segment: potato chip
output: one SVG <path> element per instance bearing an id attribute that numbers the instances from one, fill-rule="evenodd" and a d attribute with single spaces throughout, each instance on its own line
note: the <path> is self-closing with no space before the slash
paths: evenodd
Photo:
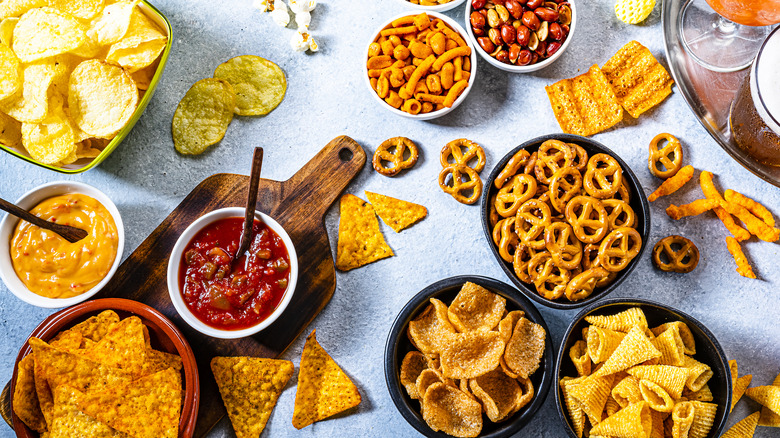
<path id="1" fill-rule="evenodd" d="M 712 378 L 714 374 L 711 368 L 706 364 L 700 362 L 690 357 L 686 356 L 684 359 L 683 367 L 688 369 L 688 377 L 685 386 L 692 391 L 698 391 Z"/>
<path id="2" fill-rule="evenodd" d="M 620 380 L 611 390 L 611 395 L 621 407 L 625 407 L 629 405 L 643 400 L 642 392 L 639 385 L 640 381 L 636 378 L 630 375 L 628 375 Z"/>
<path id="3" fill-rule="evenodd" d="M 340 200 L 340 217 L 337 250 L 336 268 L 343 271 L 347 271 L 373 262 L 394 255 L 392 250 L 387 244 L 379 228 L 379 224 L 373 209 L 370 205 L 354 195 L 346 194 Z"/>
<path id="4" fill-rule="evenodd" d="M 152 64 L 131 74 L 131 76 L 139 90 L 147 91 L 150 86 L 159 65 L 159 60 Z"/>
<path id="5" fill-rule="evenodd" d="M 215 144 L 222 140 L 233 117 L 233 109 L 235 105 L 235 96 L 232 88 L 229 83 L 218 79 L 208 78 L 196 82 L 187 92 L 178 105 L 172 121 L 172 136 L 176 150 L 183 154 L 199 154 L 205 151 L 208 146 Z"/>
<path id="6" fill-rule="evenodd" d="M 450 322 L 447 316 L 447 306 L 438 299 L 432 298 L 430 300 L 431 304 L 424 309 L 422 313 L 409 323 L 408 333 L 415 346 L 423 353 L 428 354 L 439 354 L 457 332 Z"/>
<path id="7" fill-rule="evenodd" d="M 21 123 L 9 116 L 1 112 L 0 113 L 0 145 L 11 147 L 15 147 L 21 145 Z"/>
<path id="8" fill-rule="evenodd" d="M 41 123 L 22 123 L 21 132 L 23 145 L 33 159 L 45 164 L 52 164 L 62 161 L 75 152 L 76 146 L 73 128 L 63 109 L 63 98 L 58 94 L 54 94 L 49 103 L 49 114 Z"/>
<path id="9" fill-rule="evenodd" d="M 669 74 L 646 47 L 636 41 L 631 41 L 623 47 L 604 64 L 602 70 L 608 81 L 612 86 L 620 104 L 634 118 L 661 102 L 671 93 L 671 86 L 674 82 Z"/>
<path id="10" fill-rule="evenodd" d="M 23 85 L 22 66 L 19 60 L 11 49 L 4 44 L 0 44 L 0 100 L 6 99 L 19 91 Z"/>
<path id="11" fill-rule="evenodd" d="M 72 16 L 49 7 L 42 7 L 30 11 L 21 16 L 15 27 L 13 35 L 13 49 L 19 59 L 26 64 L 73 50 L 79 47 L 86 39 L 85 26 Z"/>
<path id="12" fill-rule="evenodd" d="M 630 368 L 648 360 L 661 357 L 661 353 L 657 350 L 649 340 L 641 327 L 637 325 L 632 328 L 618 346 L 612 355 L 605 361 L 603 366 L 592 375 L 602 376 L 619 372 Z"/>
<path id="13" fill-rule="evenodd" d="M 609 84 L 606 77 L 596 64 L 586 73 L 571 79 L 565 79 L 545 87 L 549 99 L 556 118 L 563 132 L 573 134 L 588 136 L 601 132 L 613 126 L 622 120 L 623 111 L 612 88 Z"/>
<path id="14" fill-rule="evenodd" d="M 515 310 L 507 313 L 500 321 L 498 326 L 498 330 L 501 336 L 502 340 L 507 344 L 511 338 L 514 328 L 517 322 L 521 318 L 525 315 L 524 311 Z"/>
<path id="15" fill-rule="evenodd" d="M 587 348 L 588 354 L 593 363 L 600 363 L 609 358 L 626 335 L 625 333 L 602 328 L 593 325 L 589 330 L 587 340 Z"/>
<path id="16" fill-rule="evenodd" d="M 569 377 L 565 377 L 559 382 L 563 395 L 564 403 L 571 419 L 573 428 L 577 436 L 581 438 L 582 437 L 585 425 L 585 415 L 581 404 L 570 394 L 569 385 L 575 384 L 582 378 L 576 379 Z"/>
<path id="17" fill-rule="evenodd" d="M 514 329 L 512 337 L 506 346 L 503 357 L 508 367 L 519 376 L 523 378 L 527 378 L 537 370 L 541 362 L 545 347 L 546 333 L 543 327 L 523 317 L 519 320 Z"/>
<path id="18" fill-rule="evenodd" d="M 426 391 L 423 401 L 424 406 L 423 417 L 428 425 L 435 431 L 441 431 L 455 437 L 477 437 L 482 430 L 482 406 L 463 392 L 457 389 L 442 383 L 435 383 Z"/>
<path id="19" fill-rule="evenodd" d="M 137 8 L 133 8 L 131 15 L 129 27 L 124 36 L 110 47 L 105 59 L 110 62 L 123 66 L 130 74 L 149 65 L 156 60 L 167 44 L 168 39 L 146 15 Z"/>
<path id="20" fill-rule="evenodd" d="M 147 349 L 145 343 L 143 332 L 144 325 L 137 316 L 132 316 L 112 325 L 102 339 L 91 348 L 82 352 L 82 356 L 115 368 L 126 371 L 136 378 L 140 377 L 146 358 Z"/>
<path id="21" fill-rule="evenodd" d="M 97 60 L 87 60 L 78 65 L 70 75 L 68 101 L 69 110 L 74 121 L 80 130 L 97 137 L 108 137 L 113 135 L 126 125 L 135 111 L 138 101 L 138 91 L 129 75 L 122 68 Z"/>
<path id="22" fill-rule="evenodd" d="M 245 357 L 216 357 L 211 360 L 211 368 L 237 438 L 256 438 L 261 434 L 276 404 L 279 396 L 295 370 L 291 361 Z"/>
<path id="23" fill-rule="evenodd" d="M 103 390 L 93 390 L 87 393 L 76 392 L 73 398 L 74 402 L 82 412 L 120 431 L 137 438 L 177 438 L 181 403 L 181 374 L 171 368 L 164 371 L 127 383 L 119 384 Z"/>
<path id="24" fill-rule="evenodd" d="M 623 409 L 614 415 L 595 425 L 591 430 L 591 436 L 596 435 L 627 437 L 649 437 L 652 429 L 652 419 L 649 406 L 644 402 L 638 402 Z"/>
<path id="25" fill-rule="evenodd" d="M 674 401 L 666 390 L 660 386 L 648 380 L 640 380 L 639 385 L 640 391 L 645 402 L 647 402 L 650 408 L 659 412 L 672 412 L 675 404 Z"/>
<path id="26" fill-rule="evenodd" d="M 738 365 L 736 360 L 730 360 L 729 362 L 731 374 L 732 394 L 730 413 L 736 404 L 741 398 L 752 380 L 752 375 L 746 375 L 738 378 Z"/>
<path id="27" fill-rule="evenodd" d="M 75 436 L 95 438 L 130 438 L 130 436 L 122 432 L 116 430 L 104 423 L 82 412 L 76 405 L 74 401 L 77 391 L 65 385 L 58 386 L 54 393 L 54 403 L 52 424 L 50 429 L 49 438 L 70 438 Z"/>
<path id="28" fill-rule="evenodd" d="M 694 410 L 693 405 L 689 402 L 680 402 L 674 406 L 671 417 L 672 421 L 672 438 L 683 438 L 687 437 L 694 418 Z"/>
<path id="29" fill-rule="evenodd" d="M 8 47 L 12 47 L 13 35 L 13 31 L 19 19 L 15 17 L 5 18 L 0 21 L 0 42 Z M 2 6 L 0 4 L 0 9 Z"/>
<path id="30" fill-rule="evenodd" d="M 646 19 L 652 11 L 655 5 L 655 0 L 618 0 L 615 4 L 615 13 L 618 19 L 628 24 L 637 24 Z"/>
<path id="31" fill-rule="evenodd" d="M 252 55 L 243 55 L 231 59 L 221 64 L 215 69 L 214 77 L 225 80 L 233 86 L 236 93 L 236 104 L 235 113 L 243 116 L 268 114 L 280 104 L 284 98 L 287 86 L 285 74 L 278 65 L 266 59 Z"/>
<path id="32" fill-rule="evenodd" d="M 492 331 L 473 331 L 459 334 L 453 337 L 444 345 L 440 357 L 443 376 L 455 379 L 471 379 L 483 375 L 499 366 L 499 358 L 504 351 L 505 345 L 498 332 Z"/>
<path id="33" fill-rule="evenodd" d="M 422 398 L 422 394 L 418 393 L 416 384 L 417 379 L 424 370 L 428 369 L 427 361 L 425 357 L 422 353 L 415 351 L 410 351 L 403 358 L 400 370 L 400 382 L 405 387 L 410 398 L 414 399 L 418 399 Z"/>
<path id="34" fill-rule="evenodd" d="M 780 386 L 771 385 L 769 386 L 760 386 L 746 389 L 745 394 L 746 395 L 758 403 L 768 408 L 776 414 L 780 415 Z"/>
<path id="35" fill-rule="evenodd" d="M 367 191 L 365 191 L 366 197 L 375 209 L 376 213 L 382 220 L 386 224 L 398 233 L 420 221 L 427 216 L 427 210 L 424 206 L 383 195 Z"/>
<path id="36" fill-rule="evenodd" d="M 107 5 L 102 11 L 100 16 L 96 17 L 87 31 L 87 36 L 99 46 L 111 45 L 121 40 L 127 33 L 130 25 L 133 12 L 139 0 L 123 1 Z"/>
<path id="37" fill-rule="evenodd" d="M 323 348 L 316 341 L 316 329 L 307 338 L 301 358 L 297 389 L 292 423 L 296 429 L 300 429 L 311 424 L 347 410 L 356 406 L 361 402 L 361 397 L 355 385 Z"/>
<path id="38" fill-rule="evenodd" d="M 34 123 L 42 122 L 46 117 L 48 110 L 47 92 L 55 76 L 56 71 L 52 62 L 42 62 L 25 66 L 22 73 L 23 81 L 22 88 L 13 95 L 0 102 L 0 110 L 8 115 L 21 122 Z"/>
<path id="39" fill-rule="evenodd" d="M 48 5 L 82 20 L 88 20 L 96 16 L 104 8 L 106 0 L 48 0 Z"/>
<path id="40" fill-rule="evenodd" d="M 667 365 L 682 366 L 684 361 L 685 349 L 684 343 L 680 335 L 678 326 L 672 325 L 665 331 L 659 334 L 656 338 L 651 340 L 653 344 L 662 354 L 658 364 Z"/>
<path id="41" fill-rule="evenodd" d="M 762 426 L 769 427 L 780 427 L 780 414 L 774 412 L 770 409 L 765 406 L 763 406 L 761 410 L 761 415 L 758 424 Z M 780 374 L 778 374 L 771 385 L 780 387 Z"/>
<path id="42" fill-rule="evenodd" d="M 689 376 L 689 370 L 685 368 L 665 365 L 640 365 L 626 370 L 629 374 L 641 380 L 647 380 L 657 384 L 667 391 L 672 398 L 677 399 L 681 397 L 683 389 Z"/>
<path id="43" fill-rule="evenodd" d="M 714 422 L 715 416 L 717 412 L 717 405 L 712 403 L 708 403 L 696 401 L 690 401 L 694 408 L 694 418 L 688 436 L 690 438 L 705 438 L 708 436 Z"/>
<path id="44" fill-rule="evenodd" d="M 42 413 L 35 388 L 33 355 L 28 354 L 18 363 L 17 370 L 17 378 L 13 398 L 13 411 L 28 427 L 38 432 L 45 432 L 47 428 L 45 420 Z"/>
<path id="45" fill-rule="evenodd" d="M 49 1 L 47 0 L 5 0 L 0 3 L 0 19 L 5 19 L 9 17 L 18 17 L 30 10 L 48 5 Z"/>
<path id="46" fill-rule="evenodd" d="M 643 311 L 637 306 L 616 314 L 610 315 L 589 315 L 585 317 L 586 321 L 594 326 L 627 333 L 632 327 L 637 326 L 643 329 L 648 327 L 647 321 Z M 584 335 L 585 339 L 588 336 Z"/>
<path id="47" fill-rule="evenodd" d="M 695 340 L 690 329 L 684 322 L 678 321 L 671 322 L 667 322 L 650 330 L 655 336 L 659 336 L 668 329 L 673 326 L 677 328 L 677 331 L 683 343 L 684 349 L 684 353 L 688 355 L 695 355 L 696 351 Z"/>
<path id="48" fill-rule="evenodd" d="M 494 422 L 501 422 L 509 417 L 523 397 L 523 393 L 522 389 L 516 380 L 506 375 L 500 368 L 496 369 L 474 379 L 469 380 L 469 386 L 473 394 L 481 401 L 484 408 L 489 419 Z"/>
<path id="49" fill-rule="evenodd" d="M 598 424 L 602 420 L 602 416 L 607 400 L 610 396 L 610 389 L 613 383 L 613 376 L 598 377 L 592 376 L 588 376 L 577 382 L 568 385 L 569 394 L 578 401 L 583 411 L 589 419 L 592 425 Z"/>
<path id="50" fill-rule="evenodd" d="M 479 330 L 491 330 L 498 325 L 504 313 L 506 305 L 506 299 L 474 283 L 466 282 L 448 308 L 448 317 L 453 326 L 460 332 Z"/>
<path id="51" fill-rule="evenodd" d="M 587 344 L 584 340 L 579 340 L 569 349 L 569 356 L 577 371 L 579 376 L 586 376 L 591 374 L 592 366 L 592 362 L 587 351 Z"/>

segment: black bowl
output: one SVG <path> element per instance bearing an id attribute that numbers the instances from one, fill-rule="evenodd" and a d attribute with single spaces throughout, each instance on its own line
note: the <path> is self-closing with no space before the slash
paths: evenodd
<path id="1" fill-rule="evenodd" d="M 483 228 L 487 242 L 495 258 L 506 274 L 519 289 L 527 296 L 538 303 L 548 307 L 559 309 L 569 309 L 580 308 L 604 297 L 618 287 L 636 267 L 647 246 L 650 232 L 650 207 L 639 180 L 626 163 L 614 152 L 602 144 L 585 137 L 568 134 L 552 134 L 535 138 L 524 143 L 512 150 L 499 161 L 490 174 L 486 182 L 481 203 Z M 585 149 L 589 156 L 600 153 L 605 153 L 615 158 L 623 170 L 623 177 L 631 191 L 631 198 L 629 204 L 636 214 L 636 226 L 643 242 L 640 252 L 629 264 L 625 269 L 619 272 L 614 280 L 606 287 L 598 288 L 586 299 L 573 302 L 564 299 L 558 300 L 551 300 L 540 296 L 532 286 L 521 281 L 515 273 L 511 264 L 504 261 L 501 257 L 492 239 L 492 230 L 489 223 L 490 206 L 489 201 L 494 193 L 499 191 L 494 185 L 495 180 L 510 158 L 521 149 L 525 149 L 532 153 L 536 151 L 542 143 L 551 139 L 557 139 L 565 142 L 578 144 Z"/>
<path id="2" fill-rule="evenodd" d="M 430 428 L 421 415 L 419 402 L 410 398 L 400 383 L 400 369 L 403 358 L 409 351 L 416 350 L 407 336 L 407 326 L 429 303 L 429 298 L 436 298 L 448 303 L 452 301 L 466 282 L 472 282 L 504 297 L 507 301 L 507 310 L 523 310 L 527 319 L 542 326 L 547 334 L 544 354 L 540 367 L 531 377 L 535 392 L 533 400 L 510 418 L 500 423 L 493 423 L 485 417 L 480 437 L 489 438 L 508 437 L 520 430 L 531 420 L 546 399 L 553 378 L 554 353 L 549 330 L 541 315 L 531 302 L 520 294 L 516 289 L 502 282 L 482 276 L 457 276 L 441 280 L 428 286 L 412 298 L 403 308 L 393 323 L 386 344 L 384 359 L 385 380 L 392 400 L 406 421 L 419 432 L 428 437 L 450 437 L 442 432 L 435 432 Z"/>
<path id="3" fill-rule="evenodd" d="M 577 315 L 569 326 L 563 338 L 559 351 L 555 369 L 556 383 L 565 376 L 577 377 L 577 372 L 568 355 L 568 351 L 581 336 L 582 329 L 588 324 L 584 318 L 592 314 L 606 315 L 618 313 L 632 307 L 641 307 L 651 328 L 671 321 L 681 321 L 688 325 L 696 342 L 696 353 L 693 357 L 697 360 L 710 366 L 714 374 L 708 383 L 714 399 L 711 403 L 717 403 L 718 407 L 713 426 L 707 438 L 719 437 L 727 424 L 732 394 L 730 370 L 726 355 L 715 337 L 703 324 L 689 315 L 666 305 L 648 300 L 616 298 L 593 304 Z M 560 385 L 556 384 L 555 397 L 557 411 L 570 438 L 577 438 L 570 421 Z"/>

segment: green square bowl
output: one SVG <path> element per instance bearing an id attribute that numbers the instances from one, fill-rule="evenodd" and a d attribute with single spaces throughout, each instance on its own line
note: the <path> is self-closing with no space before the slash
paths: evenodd
<path id="1" fill-rule="evenodd" d="M 22 146 L 10 147 L 0 144 L 0 148 L 21 159 L 42 167 L 58 172 L 68 174 L 76 174 L 84 172 L 97 166 L 105 160 L 120 144 L 130 132 L 144 111 L 152 97 L 163 72 L 169 56 L 172 44 L 173 30 L 167 17 L 147 1 L 143 0 L 138 4 L 142 11 L 160 28 L 167 33 L 168 41 L 158 60 L 158 67 L 136 109 L 133 115 L 125 127 L 118 132 L 97 157 L 91 159 L 87 158 L 78 160 L 71 164 L 60 167 L 41 163 L 32 158 Z"/>

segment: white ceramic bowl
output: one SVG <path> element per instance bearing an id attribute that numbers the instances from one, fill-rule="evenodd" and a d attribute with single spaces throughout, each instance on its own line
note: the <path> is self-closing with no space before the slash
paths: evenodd
<path id="1" fill-rule="evenodd" d="M 412 3 L 407 0 L 396 0 L 400 3 L 405 5 L 405 6 L 427 12 L 433 11 L 434 12 L 441 12 L 450 10 L 455 8 L 462 4 L 465 0 L 453 0 L 447 3 L 442 4 L 434 6 L 426 6 Z"/>
<path id="2" fill-rule="evenodd" d="M 369 92 L 380 105 L 394 114 L 409 118 L 420 120 L 431 120 L 442 116 L 452 111 L 460 105 L 466 98 L 475 83 L 477 58 L 475 55 L 477 49 L 473 40 L 467 37 L 465 30 L 458 24 L 454 20 L 443 14 L 429 11 L 427 13 L 430 17 L 439 18 L 459 34 L 469 46 L 471 50 L 470 61 L 471 65 L 469 81 L 467 86 L 455 102 L 452 107 L 426 113 L 422 113 L 414 115 L 395 108 L 390 105 L 378 96 L 377 92 L 372 88 L 370 80 L 368 76 L 368 68 L 365 61 L 370 44 L 377 40 L 381 31 L 393 21 L 397 19 L 411 15 L 417 15 L 414 13 L 405 13 L 395 16 L 381 24 L 376 31 L 372 33 L 372 37 L 361 56 L 364 80 Z"/>
<path id="3" fill-rule="evenodd" d="M 290 261 L 290 278 L 282 299 L 275 310 L 265 320 L 254 326 L 239 330 L 223 330 L 212 327 L 199 320 L 189 309 L 184 301 L 181 291 L 179 277 L 181 261 L 185 250 L 196 234 L 208 225 L 218 220 L 237 217 L 244 217 L 245 209 L 241 207 L 230 207 L 213 211 L 201 217 L 186 228 L 175 244 L 169 259 L 167 274 L 168 289 L 171 300 L 180 316 L 194 329 L 208 336 L 225 339 L 233 339 L 246 337 L 258 333 L 273 323 L 284 311 L 288 305 L 295 290 L 298 277 L 299 268 L 297 254 L 290 236 L 278 222 L 264 213 L 255 211 L 255 218 L 263 222 L 277 234 L 278 234 L 284 243 L 288 252 Z"/>
<path id="4" fill-rule="evenodd" d="M 16 205 L 27 210 L 31 209 L 46 199 L 59 195 L 70 193 L 77 193 L 89 196 L 97 200 L 107 209 L 114 219 L 118 234 L 117 254 L 114 263 L 105 278 L 89 291 L 74 297 L 61 299 L 44 297 L 31 292 L 19 278 L 13 268 L 10 253 L 10 241 L 19 219 L 14 216 L 7 214 L 0 223 L 0 277 L 11 292 L 20 299 L 35 306 L 46 308 L 59 308 L 71 306 L 89 299 L 101 290 L 111 279 L 122 261 L 125 239 L 124 226 L 119 212 L 114 203 L 101 191 L 89 185 L 83 183 L 70 181 L 59 181 L 42 185 L 29 191 L 16 201 Z"/>
<path id="5" fill-rule="evenodd" d="M 540 70 L 550 65 L 558 59 L 567 48 L 572 39 L 575 32 L 578 17 L 575 0 L 569 0 L 572 12 L 572 19 L 568 36 L 558 51 L 552 56 L 540 62 L 534 64 L 523 66 L 508 64 L 499 61 L 492 57 L 481 48 L 478 44 L 470 23 L 470 15 L 473 10 L 470 0 L 467 4 L 465 11 L 465 16 L 466 30 L 469 38 L 469 42 L 473 44 L 482 58 L 495 67 L 502 70 L 517 73 L 528 73 Z"/>

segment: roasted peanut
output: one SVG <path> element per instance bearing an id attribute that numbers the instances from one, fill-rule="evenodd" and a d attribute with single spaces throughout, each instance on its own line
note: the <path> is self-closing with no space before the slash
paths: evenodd
<path id="1" fill-rule="evenodd" d="M 401 44 L 400 44 L 394 48 L 393 55 L 397 60 L 405 60 L 410 56 L 410 52 L 408 48 Z"/>
<path id="2" fill-rule="evenodd" d="M 487 11 L 487 21 L 490 27 L 495 28 L 497 28 L 501 23 L 501 21 L 498 14 L 495 9 L 492 9 Z"/>
<path id="3" fill-rule="evenodd" d="M 477 41 L 479 45 L 485 52 L 490 53 L 495 49 L 495 45 L 492 42 L 489 37 L 478 37 Z"/>
<path id="4" fill-rule="evenodd" d="M 559 16 L 559 12 L 543 7 L 535 8 L 534 12 L 538 17 L 541 21 L 548 22 L 552 22 L 558 20 Z"/>
<path id="5" fill-rule="evenodd" d="M 509 56 L 507 51 L 505 50 L 501 50 L 496 54 L 495 58 L 499 61 L 504 63 L 508 63 L 509 61 Z"/>
<path id="6" fill-rule="evenodd" d="M 426 79 L 426 85 L 430 94 L 439 95 L 442 91 L 441 78 L 436 74 L 429 74 Z"/>
<path id="7" fill-rule="evenodd" d="M 527 46 L 529 42 L 530 38 L 531 31 L 524 25 L 520 25 L 516 30 L 516 40 L 519 45 L 523 46 Z"/>
<path id="8" fill-rule="evenodd" d="M 486 24 L 486 20 L 484 16 L 478 12 L 475 11 L 471 13 L 470 18 L 470 23 L 473 29 L 480 29 L 484 28 Z"/>
<path id="9" fill-rule="evenodd" d="M 549 32 L 551 37 L 555 40 L 561 40 L 563 36 L 563 31 L 559 23 L 551 23 L 549 26 Z"/>
<path id="10" fill-rule="evenodd" d="M 539 40 L 544 42 L 547 38 L 549 34 L 549 26 L 548 22 L 544 21 L 542 21 L 540 27 L 536 33 Z"/>
<path id="11" fill-rule="evenodd" d="M 446 38 L 444 34 L 440 32 L 435 32 L 430 39 L 430 46 L 433 51 L 436 55 L 440 55 L 446 51 Z"/>
<path id="12" fill-rule="evenodd" d="M 492 43 L 496 45 L 497 46 L 501 46 L 503 43 L 499 29 L 495 28 L 491 28 L 488 33 L 488 37 Z"/>
<path id="13" fill-rule="evenodd" d="M 510 18 L 510 14 L 509 12 L 505 6 L 500 4 L 496 4 L 496 8 L 495 9 L 502 23 L 508 22 Z"/>
<path id="14" fill-rule="evenodd" d="M 502 39 L 506 44 L 510 45 L 514 43 L 516 39 L 516 32 L 515 28 L 511 25 L 506 23 L 501 26 L 500 30 Z"/>
<path id="15" fill-rule="evenodd" d="M 450 62 L 446 62 L 442 68 L 440 73 L 439 73 L 442 86 L 445 89 L 450 89 L 454 83 L 454 65 Z"/>
<path id="16" fill-rule="evenodd" d="M 521 4 L 516 0 L 506 0 L 505 6 L 508 11 L 513 18 L 518 19 L 522 16 L 523 8 Z"/>
<path id="17" fill-rule="evenodd" d="M 540 25 L 540 21 L 538 17 L 535 13 L 530 11 L 525 11 L 522 17 L 523 24 L 531 30 L 536 31 Z"/>

